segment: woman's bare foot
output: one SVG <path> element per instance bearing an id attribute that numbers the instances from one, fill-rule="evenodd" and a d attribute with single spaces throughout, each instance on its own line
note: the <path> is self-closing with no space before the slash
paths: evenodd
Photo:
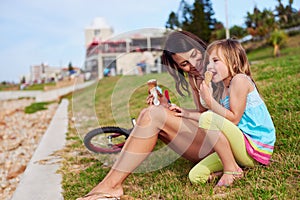
<path id="1" fill-rule="evenodd" d="M 122 186 L 117 186 L 113 188 L 111 187 L 109 187 L 102 183 L 99 183 L 96 187 L 91 190 L 88 194 L 83 197 L 76 199 L 77 200 L 88 200 L 109 199 L 113 200 L 114 198 L 115 200 L 120 199 L 120 198 L 123 194 L 123 190 Z"/>
<path id="2" fill-rule="evenodd" d="M 78 200 L 120 200 L 120 197 L 116 197 L 108 194 L 102 193 L 92 193 L 88 194 L 81 198 L 76 199 Z"/>
<path id="3" fill-rule="evenodd" d="M 226 187 L 231 186 L 235 180 L 239 179 L 243 177 L 243 170 L 240 168 L 236 169 L 238 170 L 232 171 L 225 171 L 224 170 L 223 175 L 219 181 L 216 186 L 219 187 L 225 186 Z"/>

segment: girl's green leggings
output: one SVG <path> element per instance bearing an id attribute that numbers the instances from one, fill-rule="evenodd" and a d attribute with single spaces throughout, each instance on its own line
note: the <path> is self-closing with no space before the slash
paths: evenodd
<path id="1" fill-rule="evenodd" d="M 199 127 L 206 130 L 215 131 L 219 131 L 223 133 L 228 140 L 230 144 L 233 154 L 238 164 L 242 166 L 248 167 L 252 167 L 255 165 L 256 161 L 249 156 L 246 149 L 244 138 L 242 131 L 234 124 L 225 118 L 217 114 L 210 111 L 208 111 L 200 115 L 199 123 Z M 205 183 L 208 179 L 211 173 L 221 171 L 223 170 L 223 166 L 218 154 L 214 152 L 202 160 L 197 164 L 193 167 L 189 173 L 189 178 L 192 183 Z"/>

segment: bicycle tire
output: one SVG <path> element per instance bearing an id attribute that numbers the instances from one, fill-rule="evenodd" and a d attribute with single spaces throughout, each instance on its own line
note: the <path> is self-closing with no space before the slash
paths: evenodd
<path id="1" fill-rule="evenodd" d="M 105 127 L 97 128 L 87 133 L 85 137 L 84 138 L 84 144 L 87 149 L 95 153 L 116 153 L 120 152 L 123 146 L 131 131 L 123 128 L 110 126 Z M 101 141 L 102 142 L 94 143 L 93 140 L 99 136 L 105 136 L 100 139 Z M 109 143 L 108 139 L 109 136 L 113 137 Z M 123 135 L 123 138 L 118 138 Z"/>

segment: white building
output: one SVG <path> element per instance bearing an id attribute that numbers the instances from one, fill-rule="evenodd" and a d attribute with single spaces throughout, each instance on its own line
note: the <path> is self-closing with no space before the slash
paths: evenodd
<path id="1" fill-rule="evenodd" d="M 61 67 L 56 67 L 50 66 L 47 64 L 41 63 L 43 64 L 38 65 L 34 65 L 30 67 L 30 79 L 26 78 L 26 83 L 41 83 L 56 82 L 61 80 L 67 77 L 70 77 L 79 76 L 80 72 L 80 68 L 76 67 L 73 67 L 72 73 L 72 75 L 67 66 L 63 68 Z"/>
<path id="2" fill-rule="evenodd" d="M 95 18 L 91 26 L 90 26 L 85 29 L 85 36 L 86 52 L 85 69 L 91 79 L 98 78 L 103 78 L 103 72 L 105 68 L 109 68 L 113 74 L 111 75 L 120 74 L 129 75 L 136 74 L 136 64 L 141 60 L 141 52 L 136 51 L 140 49 L 146 49 L 152 53 L 156 61 L 155 66 L 147 66 L 146 73 L 156 72 L 160 73 L 162 69 L 161 68 L 160 60 L 162 44 L 164 37 L 165 29 L 142 29 L 129 32 L 114 36 L 112 27 L 108 26 L 103 18 Z"/>
<path id="3" fill-rule="evenodd" d="M 48 82 L 57 81 L 57 77 L 59 76 L 61 72 L 61 68 L 57 67 L 51 67 L 46 64 L 42 63 L 41 65 L 34 65 L 30 67 L 30 81 L 33 83 L 37 83 Z"/>
<path id="4" fill-rule="evenodd" d="M 94 19 L 91 25 L 85 28 L 85 43 L 86 49 L 92 42 L 96 41 L 98 42 L 107 40 L 109 38 L 113 35 L 113 30 L 106 22 L 104 18 L 101 18 L 99 17 Z"/>

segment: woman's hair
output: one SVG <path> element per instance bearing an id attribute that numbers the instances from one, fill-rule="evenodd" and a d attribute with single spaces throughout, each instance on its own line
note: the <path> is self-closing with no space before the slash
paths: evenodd
<path id="1" fill-rule="evenodd" d="M 179 68 L 178 64 L 174 61 L 172 56 L 177 53 L 182 53 L 187 52 L 194 48 L 198 49 L 202 54 L 204 56 L 205 51 L 207 46 L 202 40 L 195 35 L 189 32 L 183 31 L 173 31 L 167 36 L 164 47 L 162 57 L 162 63 L 167 69 L 170 74 L 174 79 L 176 83 L 176 89 L 178 93 L 182 96 L 184 96 L 183 92 L 181 91 L 183 90 L 189 94 L 190 94 L 189 89 L 189 85 L 185 77 L 184 72 L 183 70 Z"/>
<path id="2" fill-rule="evenodd" d="M 240 43 L 235 39 L 225 39 L 221 40 L 218 40 L 211 43 L 207 48 L 207 50 L 205 56 L 205 60 L 207 61 L 210 54 L 213 50 L 217 50 L 215 51 L 219 59 L 227 66 L 229 73 L 229 77 L 233 77 L 237 74 L 245 74 L 251 78 L 254 84 L 255 84 L 251 74 L 250 66 L 245 50 Z M 222 91 L 224 87 L 219 84 L 218 85 L 217 89 L 214 93 L 214 96 L 218 101 L 219 99 Z"/>

